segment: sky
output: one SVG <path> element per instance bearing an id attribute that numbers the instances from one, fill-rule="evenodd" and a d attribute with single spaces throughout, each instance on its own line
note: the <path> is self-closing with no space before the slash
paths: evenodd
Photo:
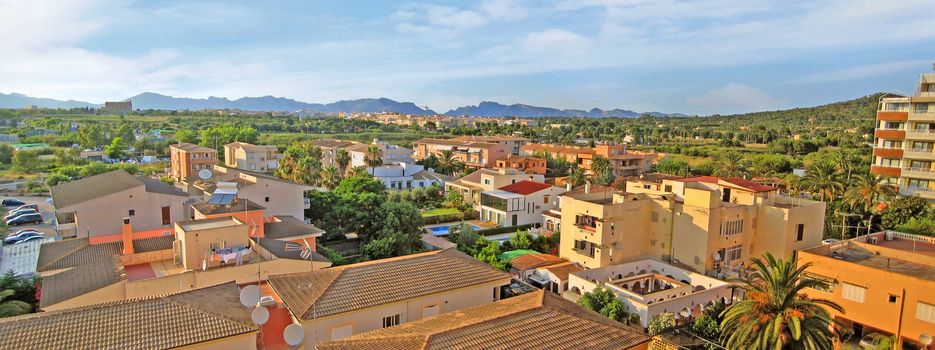
<path id="1" fill-rule="evenodd" d="M 146 91 L 182 97 L 280 96 L 307 102 L 327 103 L 339 100 L 383 97 L 425 105 L 439 112 L 484 101 L 579 109 L 600 108 L 710 115 L 810 106 L 850 99 L 881 91 L 911 93 L 920 73 L 931 72 L 935 56 L 935 0 L 836 0 L 816 1 L 772 0 L 499 0 L 404 2 L 388 1 L 111 1 L 107 0 L 29 1 L 0 0 L 0 92 L 93 102 L 121 100 Z"/>

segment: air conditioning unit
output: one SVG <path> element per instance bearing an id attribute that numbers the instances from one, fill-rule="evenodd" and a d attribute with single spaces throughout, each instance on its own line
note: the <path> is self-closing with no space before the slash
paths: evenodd
<path id="1" fill-rule="evenodd" d="M 885 234 L 885 239 L 886 241 L 890 241 L 894 239 L 895 237 L 895 233 L 891 231 L 887 231 Z"/>
<path id="2" fill-rule="evenodd" d="M 173 254 L 173 259 L 174 263 L 178 265 L 178 264 L 182 264 L 182 258 L 180 254 Z"/>
<path id="3" fill-rule="evenodd" d="M 871 244 L 877 244 L 878 242 L 878 238 L 876 237 L 872 237 L 868 238 L 868 243 Z"/>

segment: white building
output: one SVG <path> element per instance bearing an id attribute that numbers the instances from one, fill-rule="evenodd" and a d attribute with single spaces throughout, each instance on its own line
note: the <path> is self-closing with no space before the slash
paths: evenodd
<path id="1" fill-rule="evenodd" d="M 414 161 L 412 157 L 413 151 L 410 149 L 391 144 L 375 139 L 371 144 L 363 143 L 355 144 L 345 147 L 351 159 L 350 163 L 350 167 L 367 166 L 365 159 L 367 151 L 373 143 L 378 146 L 381 152 L 382 158 L 384 164 L 391 164 L 403 162 L 406 163 L 413 163 Z"/>
<path id="2" fill-rule="evenodd" d="M 444 188 L 447 177 L 443 175 L 435 173 L 431 168 L 427 170 L 421 165 L 402 162 L 387 164 L 376 167 L 368 168 L 368 173 L 372 174 L 375 178 L 381 180 L 385 185 L 387 189 L 394 189 L 398 190 L 432 186 L 434 184 L 440 188 Z"/>
<path id="3" fill-rule="evenodd" d="M 640 316 L 642 326 L 647 327 L 652 317 L 665 312 L 674 313 L 677 320 L 688 320 L 698 315 L 706 308 L 720 301 L 728 303 L 740 297 L 735 296 L 728 283 L 721 280 L 685 270 L 653 259 L 645 259 L 627 263 L 569 273 L 568 287 L 570 292 L 578 297 L 599 287 L 607 289 L 614 293 L 623 303 L 631 313 L 636 313 Z"/>
<path id="4" fill-rule="evenodd" d="M 557 187 L 541 182 L 524 180 L 493 190 L 481 192 L 480 215 L 481 220 L 494 222 L 501 227 L 535 224 L 540 224 L 542 220 L 542 212 L 558 207 L 559 195 L 565 192 L 567 188 Z"/>

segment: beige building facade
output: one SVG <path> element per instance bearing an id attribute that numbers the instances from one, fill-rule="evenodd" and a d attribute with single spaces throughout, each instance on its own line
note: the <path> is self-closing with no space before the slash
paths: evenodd
<path id="1" fill-rule="evenodd" d="M 440 158 L 443 151 L 451 151 L 454 157 L 468 168 L 491 168 L 495 167 L 498 160 L 505 158 L 511 154 L 512 145 L 487 142 L 465 141 L 442 139 L 424 138 L 413 142 L 413 156 L 414 160 L 422 160 L 431 155 Z"/>
<path id="2" fill-rule="evenodd" d="M 242 170 L 267 173 L 275 171 L 278 166 L 278 162 L 281 157 L 275 145 L 257 145 L 241 142 L 235 142 L 224 145 L 225 159 L 225 166 Z"/>
<path id="3" fill-rule="evenodd" d="M 445 182 L 445 191 L 457 191 L 461 193 L 465 201 L 472 204 L 476 210 L 480 210 L 481 192 L 494 190 L 504 186 L 526 180 L 538 182 L 545 182 L 544 175 L 538 174 L 529 174 L 525 172 L 514 169 L 506 168 L 498 169 L 480 169 L 457 180 Z"/>

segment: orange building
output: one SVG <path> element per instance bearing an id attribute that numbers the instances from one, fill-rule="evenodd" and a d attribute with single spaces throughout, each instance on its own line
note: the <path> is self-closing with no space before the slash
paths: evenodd
<path id="1" fill-rule="evenodd" d="M 170 176 L 178 181 L 188 181 L 191 177 L 196 177 L 199 170 L 204 169 L 212 169 L 217 160 L 217 151 L 214 149 L 193 144 L 187 143 L 177 143 L 170 146 L 170 153 L 171 169 Z"/>
<path id="2" fill-rule="evenodd" d="M 920 337 L 924 334 L 935 335 L 935 238 L 890 231 L 886 231 L 800 251 L 799 264 L 812 263 L 806 272 L 806 277 L 823 281 L 829 284 L 827 288 L 805 290 L 810 297 L 832 300 L 844 308 L 843 314 L 830 310 L 833 316 L 854 331 L 853 339 L 876 333 L 886 336 L 895 335 L 903 344 L 920 348 Z"/>
<path id="3" fill-rule="evenodd" d="M 450 150 L 455 158 L 469 168 L 492 168 L 497 164 L 496 161 L 505 158 L 511 154 L 511 146 L 506 144 L 482 142 L 449 140 L 443 139 L 424 138 L 413 142 L 413 160 L 422 160 L 430 155 L 434 155 L 440 158 L 443 151 Z"/>
<path id="4" fill-rule="evenodd" d="M 512 155 L 503 159 L 497 160 L 496 168 L 510 168 L 519 170 L 528 173 L 545 175 L 547 170 L 546 164 L 547 164 L 545 159 L 526 156 L 512 156 Z"/>
<path id="5" fill-rule="evenodd" d="M 545 144 L 527 144 L 522 147 L 523 154 L 534 155 L 544 153 L 554 156 L 563 157 L 566 161 L 576 164 L 580 169 L 590 170 L 592 161 L 596 155 L 609 159 L 614 176 L 635 176 L 649 171 L 656 156 L 654 153 L 647 153 L 628 150 L 626 145 L 608 144 L 599 144 L 592 148 L 588 147 Z"/>

